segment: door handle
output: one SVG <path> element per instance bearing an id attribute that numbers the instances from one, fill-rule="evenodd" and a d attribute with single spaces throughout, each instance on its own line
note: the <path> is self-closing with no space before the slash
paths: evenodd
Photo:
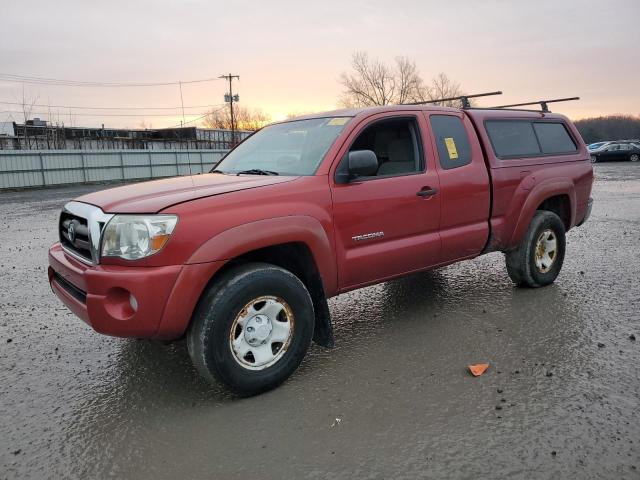
<path id="1" fill-rule="evenodd" d="M 438 189 L 434 188 L 426 187 L 416 193 L 417 196 L 424 197 L 430 197 L 437 194 L 438 193 Z"/>

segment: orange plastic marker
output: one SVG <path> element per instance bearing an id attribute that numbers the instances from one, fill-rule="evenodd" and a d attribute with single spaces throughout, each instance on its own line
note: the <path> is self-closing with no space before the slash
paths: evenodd
<path id="1" fill-rule="evenodd" d="M 484 364 L 479 364 L 469 365 L 469 370 L 473 376 L 477 376 L 476 377 L 481 375 L 488 369 L 489 365 L 488 363 L 482 363 Z"/>

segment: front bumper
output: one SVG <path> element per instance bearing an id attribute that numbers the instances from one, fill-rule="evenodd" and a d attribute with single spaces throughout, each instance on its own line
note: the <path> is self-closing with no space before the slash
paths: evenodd
<path id="1" fill-rule="evenodd" d="M 52 290 L 69 309 L 99 333 L 123 337 L 174 339 L 180 337 L 187 327 L 197 301 L 210 278 L 221 266 L 222 262 L 188 265 L 174 265 L 158 267 L 138 267 L 95 265 L 87 265 L 65 253 L 60 244 L 56 242 L 49 251 L 49 263 L 48 276 Z M 131 302 L 131 296 L 135 297 L 135 302 Z"/>

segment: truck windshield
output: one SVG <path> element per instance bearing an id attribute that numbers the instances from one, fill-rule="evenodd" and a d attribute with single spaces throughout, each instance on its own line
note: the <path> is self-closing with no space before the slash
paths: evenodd
<path id="1" fill-rule="evenodd" d="M 298 176 L 313 175 L 318 167 L 329 148 L 351 118 L 347 117 L 334 117 L 293 121 L 267 126 L 250 137 L 235 148 L 215 167 L 215 171 L 226 174 L 253 173 L 267 172 L 273 174 Z"/>

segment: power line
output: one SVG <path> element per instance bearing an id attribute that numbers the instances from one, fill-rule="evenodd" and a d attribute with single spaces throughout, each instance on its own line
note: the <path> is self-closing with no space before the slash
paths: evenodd
<path id="1" fill-rule="evenodd" d="M 185 84 L 190 84 L 217 81 L 220 79 L 216 78 L 208 78 L 182 81 L 160 82 L 105 82 L 85 81 L 62 79 L 24 75 L 0 73 L 0 81 L 19 83 L 23 83 L 62 86 L 89 87 L 148 87 L 167 86 Z"/>
<path id="2" fill-rule="evenodd" d="M 180 115 L 174 114 L 169 115 L 165 114 L 151 114 L 147 115 L 141 114 L 94 114 L 74 113 L 73 116 L 108 117 L 146 117 L 150 116 L 163 117 L 174 117 Z M 226 109 L 226 106 L 202 114 L 185 114 L 189 116 L 198 115 L 199 116 L 189 121 L 180 123 L 168 128 L 178 127 L 184 125 L 196 122 L 204 118 L 213 113 Z M 31 115 L 49 115 L 49 113 L 65 116 L 68 113 L 52 112 L 30 112 Z M 7 114 L 25 114 L 21 111 L 3 110 L 0 113 Z"/>
<path id="3" fill-rule="evenodd" d="M 180 122 L 179 124 L 173 125 L 166 128 L 170 128 L 181 127 L 188 124 L 193 123 L 208 116 L 210 114 L 208 113 L 205 114 L 194 119 L 193 120 Z M 212 112 L 211 112 L 209 113 L 214 113 Z"/>
<path id="4" fill-rule="evenodd" d="M 221 110 L 226 109 L 226 106 L 225 106 L 215 110 L 206 113 L 201 116 L 186 122 L 182 122 L 180 123 L 166 128 L 172 128 L 177 127 L 196 122 L 197 121 Z"/>
<path id="5" fill-rule="evenodd" d="M 187 109 L 196 109 L 217 107 L 223 104 L 204 105 L 196 106 L 191 106 L 161 107 L 104 107 L 82 106 L 50 105 L 43 104 L 27 104 L 27 106 L 32 106 L 48 108 L 61 108 L 70 109 L 93 110 L 169 110 L 173 109 L 178 110 L 182 108 Z M 0 101 L 0 104 L 7 105 L 15 105 L 20 106 L 25 105 L 24 102 L 18 102 Z"/>
<path id="6" fill-rule="evenodd" d="M 173 117 L 180 116 L 180 113 L 164 114 L 158 114 L 154 113 L 146 114 L 111 114 L 97 113 L 93 114 L 85 113 L 73 113 L 74 116 L 102 117 Z M 29 111 L 28 113 L 31 115 L 41 115 L 58 114 L 61 112 L 55 112 Z M 2 110 L 1 113 L 11 113 L 24 114 L 23 111 L 6 110 Z M 200 113 L 194 113 L 190 114 L 188 113 L 185 115 L 191 116 L 196 115 L 200 115 Z M 205 116 L 212 112 L 204 113 L 204 117 Z M 65 111 L 64 115 L 68 114 Z"/>

